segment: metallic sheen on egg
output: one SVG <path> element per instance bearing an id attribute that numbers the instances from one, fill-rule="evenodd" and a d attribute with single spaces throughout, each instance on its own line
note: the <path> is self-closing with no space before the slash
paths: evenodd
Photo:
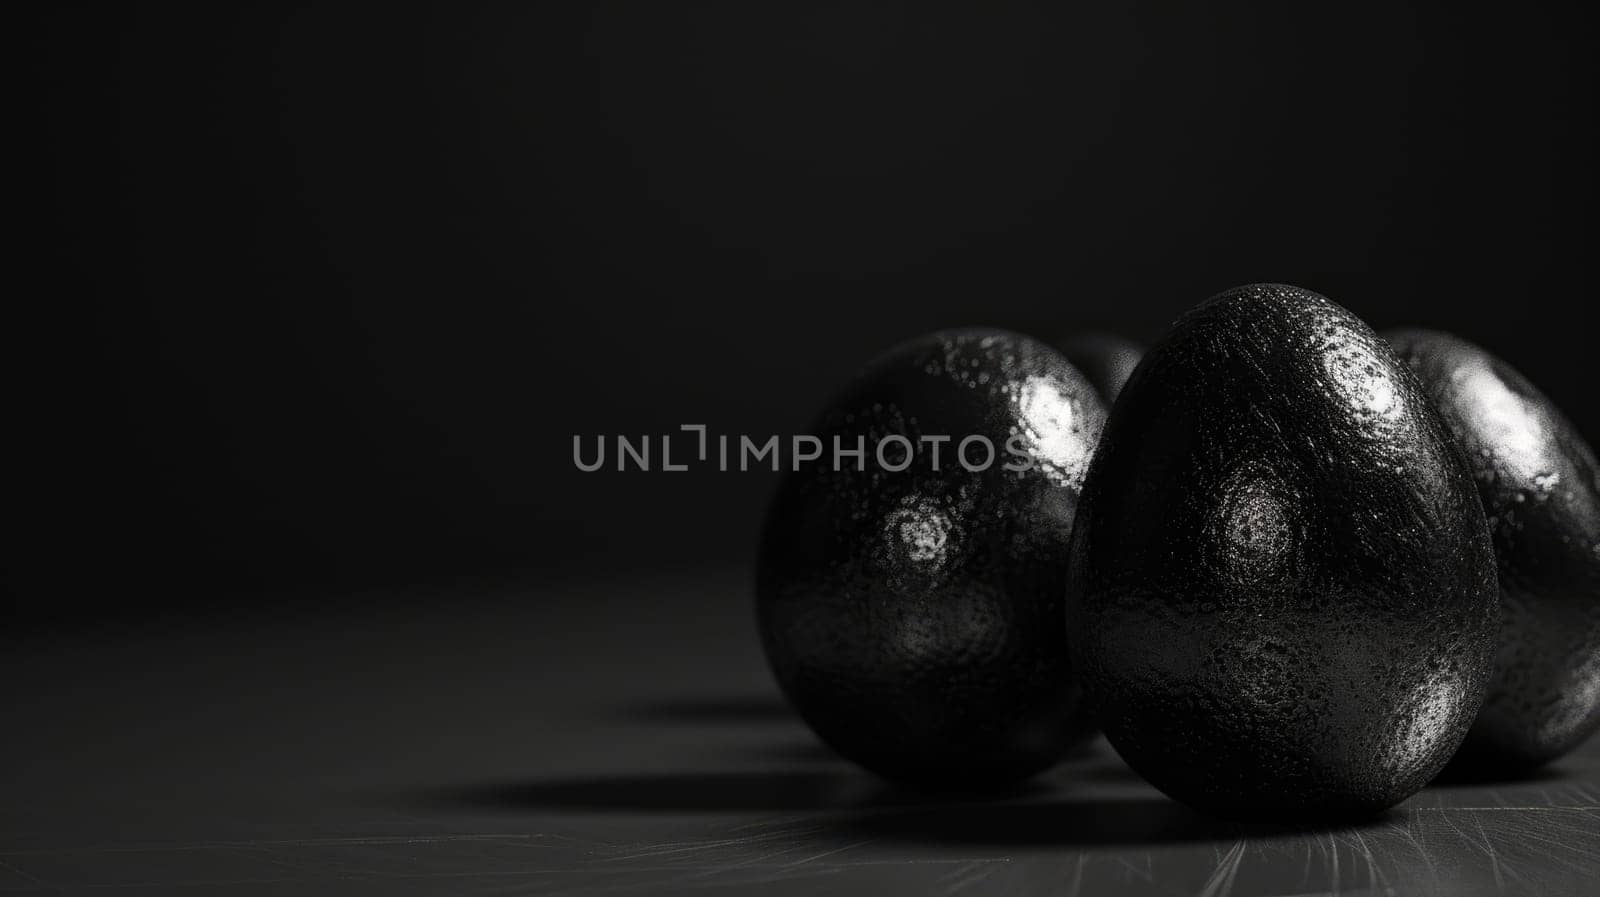
<path id="1" fill-rule="evenodd" d="M 1426 785 L 1456 751 L 1479 709 L 1491 667 L 1495 622 L 1495 571 L 1486 522 L 1470 477 L 1415 377 L 1364 323 L 1325 297 L 1296 287 L 1264 284 L 1231 289 L 1189 312 L 1145 357 L 1113 406 L 1081 499 L 1067 597 L 1067 633 L 1095 714 L 1114 747 L 1138 773 L 1175 799 L 1225 817 L 1276 820 L 1358 816 L 1386 809 Z"/>
<path id="2" fill-rule="evenodd" d="M 1054 349 L 1029 337 L 1000 330 L 966 329 L 934 333 L 903 344 L 877 359 L 831 404 L 811 430 L 826 446 L 866 444 L 866 465 L 811 464 L 786 474 L 766 519 L 757 569 L 758 619 L 768 661 L 785 694 L 816 733 L 838 752 L 887 778 L 941 786 L 985 786 L 1019 781 L 1050 765 L 1091 728 L 1081 713 L 1081 691 L 1069 660 L 1063 613 L 1068 544 L 1079 492 L 1106 413 L 1088 381 Z M 877 465 L 874 445 L 897 436 L 916 449 L 904 471 Z M 971 471 L 957 457 L 961 441 L 981 436 L 995 448 L 993 464 Z M 986 453 L 974 446 L 968 456 L 976 468 Z"/>
<path id="3" fill-rule="evenodd" d="M 1478 346 L 1449 334 L 1424 329 L 1387 332 L 1386 337 L 1421 379 L 1471 469 L 1488 518 L 1498 564 L 1502 618 L 1495 672 L 1485 704 L 1459 757 L 1462 768 L 1475 774 L 1512 775 L 1540 766 L 1572 750 L 1600 728 L 1600 492 L 1595 455 L 1570 422 L 1516 370 Z"/>

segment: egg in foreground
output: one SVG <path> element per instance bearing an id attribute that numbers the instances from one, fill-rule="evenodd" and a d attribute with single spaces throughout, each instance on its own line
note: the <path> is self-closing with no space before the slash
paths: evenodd
<path id="1" fill-rule="evenodd" d="M 1136 771 L 1170 796 L 1203 810 L 1232 818 L 1302 819 L 1366 815 L 1400 802 L 1432 779 L 1459 746 L 1481 704 L 1492 661 L 1496 584 L 1487 526 L 1472 483 L 1416 378 L 1365 324 L 1320 294 L 1266 283 L 1229 290 L 1188 313 L 1145 357 L 1113 407 L 1080 501 L 1067 603 L 1067 633 L 1096 714 L 1115 748 Z"/>

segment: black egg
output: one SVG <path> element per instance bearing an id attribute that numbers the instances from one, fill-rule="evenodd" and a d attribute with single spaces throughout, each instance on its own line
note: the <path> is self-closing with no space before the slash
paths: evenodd
<path id="1" fill-rule="evenodd" d="M 1600 498 L 1594 453 L 1560 412 L 1520 374 L 1479 347 L 1449 334 L 1409 329 L 1386 334 L 1402 359 L 1417 373 L 1472 470 L 1488 519 L 1498 563 L 1502 617 L 1496 666 L 1486 701 L 1459 757 L 1463 765 L 1498 774 L 1512 774 L 1537 767 L 1573 749 L 1600 726 Z"/>
<path id="2" fill-rule="evenodd" d="M 1104 407 L 1087 380 L 1056 351 L 1031 338 L 1003 331 L 970 329 L 935 333 L 903 344 L 871 363 L 810 430 L 825 445 L 824 459 L 787 474 L 769 511 L 761 542 L 757 579 L 759 622 L 769 662 L 785 694 L 816 733 L 838 752 L 886 778 L 966 788 L 1013 782 L 1051 765 L 1089 727 L 1080 715 L 1081 691 L 1067 659 L 1062 607 L 1070 536 L 1080 485 L 1104 420 Z M 846 450 L 865 446 L 864 470 L 851 457 L 836 471 L 831 457 L 836 439 Z"/>
<path id="3" fill-rule="evenodd" d="M 1113 402 L 1137 366 L 1144 352 L 1144 347 L 1123 338 L 1106 333 L 1090 332 L 1064 337 L 1053 344 L 1086 376 L 1108 406 Z"/>
<path id="4" fill-rule="evenodd" d="M 1365 324 L 1323 296 L 1287 285 L 1252 285 L 1224 292 L 1187 314 L 1146 356 L 1113 408 L 1080 500 L 1067 602 L 1068 637 L 1094 711 L 1113 745 L 1134 769 L 1170 796 L 1210 813 L 1235 818 L 1292 820 L 1364 815 L 1392 806 L 1425 785 L 1456 751 L 1480 705 L 1491 666 L 1495 613 L 1495 574 L 1487 527 L 1473 484 L 1415 377 Z"/>

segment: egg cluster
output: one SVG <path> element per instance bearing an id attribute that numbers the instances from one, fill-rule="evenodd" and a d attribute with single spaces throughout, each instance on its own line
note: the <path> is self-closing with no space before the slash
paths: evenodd
<path id="1" fill-rule="evenodd" d="M 948 330 L 909 341 L 877 358 L 824 412 L 812 430 L 823 437 L 974 436 L 1025 447 L 1037 464 L 971 470 L 914 463 L 901 470 L 811 467 L 787 475 L 766 517 L 757 571 L 758 614 L 766 655 L 784 693 L 817 734 L 840 753 L 887 778 L 943 786 L 1005 785 L 1038 773 L 1098 728 L 1134 770 L 1173 798 L 1224 817 L 1282 819 L 1373 814 L 1414 794 L 1452 761 L 1515 774 L 1564 755 L 1600 726 L 1600 497 L 1594 455 L 1560 413 L 1522 377 L 1482 349 L 1443 333 L 1408 330 L 1381 336 L 1328 298 L 1292 286 L 1261 284 L 1232 289 L 1194 308 L 1149 352 L 1115 338 L 1075 338 L 1055 347 L 1015 332 Z"/>

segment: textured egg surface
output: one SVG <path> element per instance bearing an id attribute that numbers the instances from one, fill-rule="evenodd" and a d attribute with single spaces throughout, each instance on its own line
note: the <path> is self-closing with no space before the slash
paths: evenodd
<path id="1" fill-rule="evenodd" d="M 959 787 L 1017 781 L 1053 763 L 1088 727 L 1080 714 L 1081 690 L 1068 662 L 1062 607 L 1070 532 L 1082 481 L 1104 420 L 1103 405 L 1086 379 L 1052 348 L 1025 336 L 997 330 L 957 330 L 917 338 L 876 359 L 810 429 L 831 450 L 836 438 L 847 448 L 865 444 L 866 470 L 817 463 L 785 475 L 764 526 L 757 572 L 758 617 L 767 658 L 784 692 L 811 727 L 839 753 L 888 778 Z M 906 437 L 916 448 L 909 468 L 894 472 L 878 466 L 874 446 L 887 436 Z M 970 436 L 985 436 L 995 448 L 995 460 L 986 470 L 968 471 L 958 463 L 959 444 Z M 987 453 L 974 441 L 965 456 L 979 468 Z M 904 463 L 901 445 L 891 443 L 884 456 L 892 464 Z"/>
<path id="2" fill-rule="evenodd" d="M 1541 765 L 1573 749 L 1600 727 L 1600 498 L 1594 453 L 1567 419 L 1516 370 L 1472 343 L 1437 331 L 1407 330 L 1386 334 L 1403 360 L 1418 374 L 1470 467 L 1489 520 L 1498 566 L 1502 615 L 1496 670 L 1483 707 L 1462 751 L 1461 762 L 1497 774 L 1514 774 Z"/>
<path id="3" fill-rule="evenodd" d="M 1487 528 L 1473 485 L 1415 378 L 1364 323 L 1321 295 L 1287 285 L 1254 285 L 1223 292 L 1186 315 L 1145 357 L 1113 408 L 1081 498 L 1067 602 L 1068 634 L 1095 712 L 1114 746 L 1133 768 L 1169 795 L 1209 812 L 1236 818 L 1311 818 L 1371 813 L 1398 802 L 1426 784 L 1455 752 L 1480 705 L 1491 664 L 1495 613 L 1495 575 Z"/>

